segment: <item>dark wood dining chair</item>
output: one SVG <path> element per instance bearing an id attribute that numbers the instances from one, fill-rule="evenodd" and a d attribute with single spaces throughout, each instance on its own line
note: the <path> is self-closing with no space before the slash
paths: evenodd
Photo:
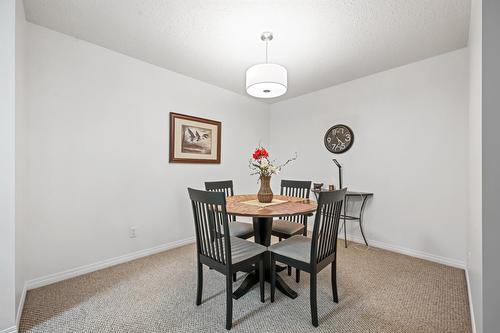
<path id="1" fill-rule="evenodd" d="M 274 302 L 276 278 L 275 279 L 276 265 L 276 261 L 284 263 L 306 272 L 310 274 L 310 302 L 312 322 L 313 326 L 318 327 L 317 300 L 317 274 L 323 269 L 331 264 L 331 280 L 333 296 L 333 301 L 338 303 L 338 296 L 336 276 L 336 268 L 337 242 L 338 230 L 342 206 L 346 191 L 346 189 L 335 191 L 321 192 L 319 196 L 318 203 L 312 237 L 311 238 L 301 235 L 295 235 L 268 248 L 271 253 L 271 302 Z"/>
<path id="2" fill-rule="evenodd" d="M 291 237 L 295 235 L 307 235 L 307 223 L 308 215 L 297 215 L 293 216 L 287 216 L 273 221 L 272 230 L 272 235 L 278 237 L 280 241 Z M 286 180 L 282 180 L 281 184 L 280 195 L 299 197 L 307 199 L 310 197 L 311 181 Z M 300 270 L 296 269 L 296 283 L 300 282 Z M 291 269 L 288 265 L 288 275 L 291 275 Z"/>
<path id="3" fill-rule="evenodd" d="M 235 216 L 229 216 L 229 229 L 230 235 L 236 237 L 244 239 L 250 238 L 254 236 L 253 224 L 237 221 Z M 233 184 L 232 180 L 227 180 L 225 181 L 221 181 L 205 182 L 205 188 L 207 191 L 222 192 L 224 193 L 226 197 L 234 195 Z"/>
<path id="4" fill-rule="evenodd" d="M 254 236 L 253 223 L 248 223 L 237 221 L 235 216 L 228 215 L 228 219 L 229 223 L 229 228 L 230 236 L 246 239 L 250 238 Z M 226 197 L 232 196 L 234 195 L 233 184 L 233 180 L 224 180 L 226 181 L 221 181 L 205 182 L 205 190 L 213 192 L 220 192 L 224 193 Z M 236 272 L 233 276 L 234 283 L 237 279 Z"/>
<path id="5" fill-rule="evenodd" d="M 260 292 L 261 302 L 264 302 L 264 255 L 267 250 L 265 246 L 246 240 L 229 236 L 228 216 L 226 210 L 226 202 L 224 193 L 203 191 L 188 188 L 189 195 L 191 200 L 195 225 L 197 254 L 197 288 L 196 305 L 201 305 L 203 284 L 203 264 L 226 276 L 226 329 L 230 330 L 232 326 L 233 293 L 231 276 L 236 272 L 254 265 L 259 268 Z"/>

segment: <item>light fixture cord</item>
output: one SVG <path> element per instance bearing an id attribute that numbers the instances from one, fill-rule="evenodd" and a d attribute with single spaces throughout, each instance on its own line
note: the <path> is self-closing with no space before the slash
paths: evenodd
<path id="1" fill-rule="evenodd" d="M 268 62 L 268 40 L 266 40 L 266 65 Z"/>

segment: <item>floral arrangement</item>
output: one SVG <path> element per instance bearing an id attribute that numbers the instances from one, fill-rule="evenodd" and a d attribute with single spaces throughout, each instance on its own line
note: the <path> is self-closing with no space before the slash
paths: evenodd
<path id="1" fill-rule="evenodd" d="M 268 151 L 263 147 L 259 146 L 254 152 L 249 162 L 250 174 L 253 175 L 259 175 L 259 177 L 268 177 L 279 174 L 281 170 L 284 166 L 297 159 L 297 152 L 293 158 L 289 159 L 284 163 L 280 165 L 276 165 L 275 162 L 270 160 Z"/>

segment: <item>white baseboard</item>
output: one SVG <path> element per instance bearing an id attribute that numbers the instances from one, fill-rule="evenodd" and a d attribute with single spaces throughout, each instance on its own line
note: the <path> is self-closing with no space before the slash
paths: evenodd
<path id="1" fill-rule="evenodd" d="M 470 317 L 472 329 L 472 333 L 476 333 L 477 332 L 476 327 L 474 312 L 472 298 L 470 282 L 468 269 L 467 268 L 465 269 L 466 281 L 467 285 L 468 297 L 470 313 L 471 319 Z"/>
<path id="2" fill-rule="evenodd" d="M 1 330 L 0 333 L 15 333 L 19 332 L 17 330 L 17 326 L 12 326 L 12 327 Z"/>
<path id="3" fill-rule="evenodd" d="M 439 263 L 445 265 L 463 269 L 465 269 L 466 265 L 464 261 L 448 258 L 420 251 L 382 242 L 368 239 L 368 244 L 372 247 L 380 248 L 386 250 L 410 256 Z M 347 237 L 348 241 L 352 241 L 364 244 L 363 238 L 355 235 L 348 234 Z M 343 236 L 339 235 L 339 239 L 343 240 Z"/>
<path id="4" fill-rule="evenodd" d="M 27 292 L 27 283 L 25 283 L 23 289 L 18 307 L 16 318 L 16 323 L 17 327 L 20 327 L 20 323 L 22 312 L 24 305 Z"/>
<path id="5" fill-rule="evenodd" d="M 28 290 L 37 288 L 68 279 L 92 272 L 130 261 L 168 250 L 185 245 L 193 243 L 195 240 L 194 236 L 189 238 L 164 244 L 151 248 L 142 250 L 117 257 L 108 259 L 91 264 L 78 267 L 64 271 L 33 279 L 26 282 L 26 289 Z"/>

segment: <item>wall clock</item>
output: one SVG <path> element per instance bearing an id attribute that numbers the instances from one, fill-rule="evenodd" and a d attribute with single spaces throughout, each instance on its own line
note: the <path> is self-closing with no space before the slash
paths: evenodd
<path id="1" fill-rule="evenodd" d="M 324 139 L 324 143 L 326 148 L 331 152 L 335 154 L 340 154 L 345 152 L 349 150 L 353 143 L 354 139 L 354 135 L 352 130 L 346 125 L 339 124 L 330 128 L 326 133 Z"/>

